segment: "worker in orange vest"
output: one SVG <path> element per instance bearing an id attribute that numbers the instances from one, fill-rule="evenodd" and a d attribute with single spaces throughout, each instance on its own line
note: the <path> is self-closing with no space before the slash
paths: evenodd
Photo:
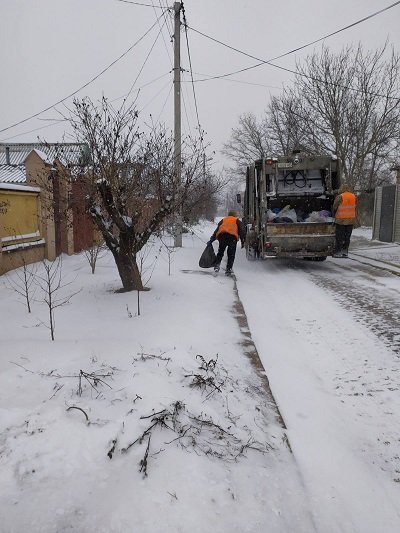
<path id="1" fill-rule="evenodd" d="M 216 229 L 211 237 L 209 242 L 210 244 L 215 240 L 219 240 L 219 247 L 214 267 L 214 271 L 217 273 L 220 269 L 220 265 L 225 251 L 227 248 L 227 262 L 226 275 L 230 275 L 232 273 L 232 269 L 235 257 L 237 242 L 240 240 L 243 249 L 246 232 L 245 226 L 237 217 L 235 211 L 229 211 L 227 216 L 222 219 L 218 224 Z"/>
<path id="2" fill-rule="evenodd" d="M 352 193 L 349 186 L 344 183 L 339 189 L 337 197 L 335 199 L 333 206 L 333 212 L 335 217 L 336 231 L 336 245 L 333 257 L 337 257 L 344 258 L 348 257 L 348 250 L 353 227 L 356 221 L 356 206 L 357 200 L 355 194 Z"/>

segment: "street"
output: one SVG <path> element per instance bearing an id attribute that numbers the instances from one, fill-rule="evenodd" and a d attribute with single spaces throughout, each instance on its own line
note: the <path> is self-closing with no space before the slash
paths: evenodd
<path id="1" fill-rule="evenodd" d="M 289 441 L 316 509 L 315 521 L 319 531 L 396 531 L 398 493 L 400 478 L 400 431 L 398 422 L 400 414 L 400 344 L 399 323 L 400 280 L 397 275 L 361 262 L 351 254 L 349 259 L 332 259 L 319 263 L 285 259 L 275 259 L 249 263 L 241 256 L 237 263 L 238 290 L 247 315 L 252 335 L 269 379 L 272 392 L 288 429 Z"/>

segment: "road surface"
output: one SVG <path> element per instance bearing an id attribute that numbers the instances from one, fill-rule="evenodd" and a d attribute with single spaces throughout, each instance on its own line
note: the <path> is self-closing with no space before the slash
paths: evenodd
<path id="1" fill-rule="evenodd" d="M 324 532 L 400 532 L 400 423 L 400 277 L 385 270 L 363 263 L 355 256 L 351 259 L 329 259 L 322 263 L 285 259 L 276 259 L 248 262 L 240 255 L 235 265 L 238 291 L 246 312 L 251 333 L 266 371 L 276 401 L 288 430 L 289 441 L 304 478 L 309 495 L 314 504 L 314 517 L 318 530 Z"/>

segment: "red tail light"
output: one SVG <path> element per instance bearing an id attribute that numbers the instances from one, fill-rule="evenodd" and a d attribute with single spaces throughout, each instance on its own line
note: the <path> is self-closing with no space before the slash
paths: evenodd
<path id="1" fill-rule="evenodd" d="M 266 165 L 272 165 L 273 161 L 272 159 L 268 159 L 265 161 Z"/>

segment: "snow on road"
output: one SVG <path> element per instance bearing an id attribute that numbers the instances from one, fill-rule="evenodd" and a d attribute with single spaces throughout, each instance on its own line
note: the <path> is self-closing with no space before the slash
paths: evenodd
<path id="1" fill-rule="evenodd" d="M 146 269 L 151 291 L 141 294 L 141 313 L 138 317 L 136 293 L 114 293 L 121 286 L 111 256 L 101 259 L 93 276 L 83 255 L 63 258 L 63 279 L 73 282 L 65 290 L 83 289 L 67 305 L 56 310 L 55 342 L 50 341 L 46 307 L 39 301 L 33 302 L 33 312 L 29 316 L 16 293 L 0 283 L 1 348 L 0 353 L 0 533 L 57 533 L 72 531 L 79 533 L 203 533 L 315 532 L 310 504 L 301 477 L 270 399 L 264 395 L 262 381 L 243 352 L 243 343 L 250 341 L 238 327 L 233 280 L 222 276 L 216 279 L 196 266 L 204 244 L 188 234 L 184 241 L 184 248 L 171 255 L 155 241 Z M 101 381 L 79 377 L 81 370 Z M 207 372 L 197 355 L 201 355 L 210 368 Z M 146 432 L 158 419 L 160 423 Z"/>
<path id="2" fill-rule="evenodd" d="M 64 278 L 72 283 L 66 290 L 82 289 L 67 306 L 56 310 L 56 340 L 52 343 L 46 325 L 47 311 L 42 302 L 34 301 L 32 315 L 28 315 L 17 294 L 0 283 L 1 348 L 0 353 L 0 533 L 59 533 L 72 530 L 81 533 L 311 533 L 397 533 L 400 529 L 399 495 L 400 485 L 400 369 L 398 327 L 399 278 L 351 260 L 328 260 L 323 263 L 272 260 L 248 263 L 240 250 L 235 265 L 238 291 L 248 318 L 241 317 L 233 280 L 221 275 L 216 278 L 197 267 L 198 258 L 213 229 L 210 225 L 184 237 L 184 248 L 171 254 L 157 241 L 149 252 L 147 274 L 151 291 L 141 294 L 141 313 L 138 317 L 136 293 L 115 294 L 120 284 L 111 256 L 102 258 L 93 277 L 83 256 L 64 257 Z M 273 400 L 263 392 L 265 383 L 252 358 L 258 351 L 287 430 L 281 426 Z M 79 370 L 106 377 L 93 388 L 85 379 L 79 395 Z M 156 412 L 167 413 L 166 423 L 145 434 Z M 198 353 L 207 361 L 217 360 L 216 370 L 202 371 Z M 140 472 L 148 445 L 147 478 Z"/>
<path id="3" fill-rule="evenodd" d="M 400 414 L 399 299 L 400 285 L 398 277 L 344 260 L 329 259 L 324 263 L 306 263 L 302 261 L 276 260 L 248 263 L 242 258 L 236 264 L 239 293 L 247 313 L 251 331 L 270 381 L 271 388 L 286 423 L 293 452 L 303 474 L 306 487 L 312 501 L 317 530 L 323 532 L 397 532 L 400 528 L 399 494 L 400 490 Z"/>

